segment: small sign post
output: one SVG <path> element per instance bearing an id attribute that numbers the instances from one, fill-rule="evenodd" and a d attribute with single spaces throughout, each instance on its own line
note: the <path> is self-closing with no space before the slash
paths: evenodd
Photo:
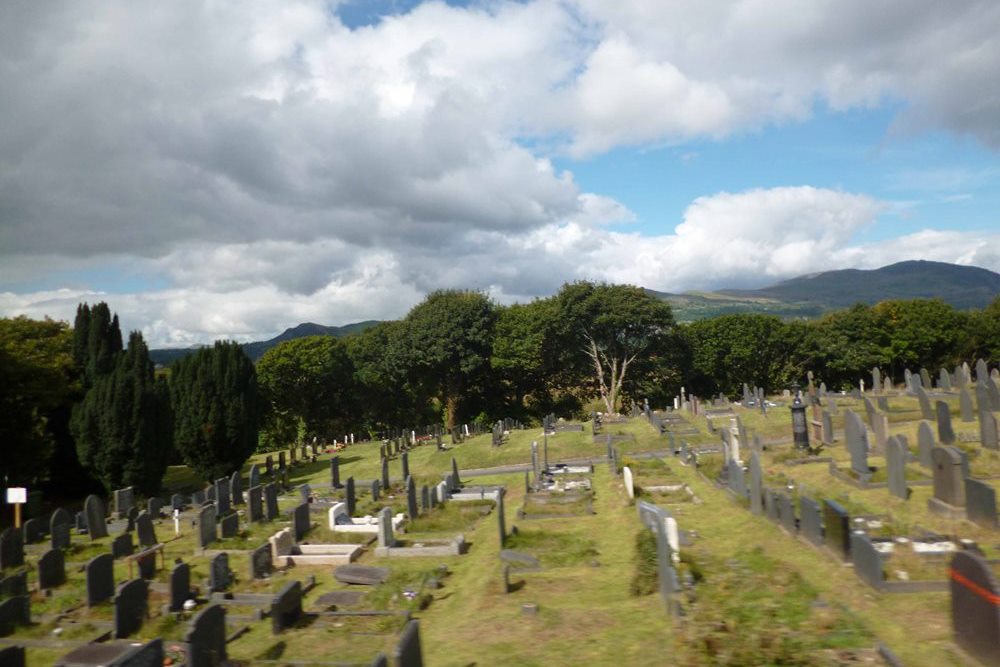
<path id="1" fill-rule="evenodd" d="M 15 528 L 21 528 L 21 505 L 27 502 L 27 489 L 23 487 L 11 487 L 6 489 L 6 502 L 15 506 Z"/>

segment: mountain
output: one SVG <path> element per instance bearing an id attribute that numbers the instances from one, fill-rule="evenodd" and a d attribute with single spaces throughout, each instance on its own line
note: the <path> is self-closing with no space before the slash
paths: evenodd
<path id="1" fill-rule="evenodd" d="M 737 312 L 753 312 L 779 315 L 785 317 L 814 317 L 830 310 L 845 308 L 860 302 L 870 304 L 892 299 L 939 298 L 958 309 L 983 308 L 1000 295 L 1000 274 L 982 268 L 919 260 L 901 262 L 873 270 L 847 269 L 810 274 L 791 279 L 766 288 L 752 290 L 736 289 L 675 294 L 647 291 L 671 304 L 679 321 L 688 321 Z"/>
<path id="2" fill-rule="evenodd" d="M 341 326 L 326 326 L 313 323 L 303 323 L 288 329 L 272 339 L 247 343 L 243 345 L 243 349 L 252 360 L 256 361 L 268 350 L 282 342 L 308 336 L 323 335 L 342 337 L 361 332 L 379 322 L 374 320 L 370 320 Z M 165 366 L 199 349 L 201 345 L 187 348 L 171 348 L 150 350 L 150 358 L 156 364 Z"/>

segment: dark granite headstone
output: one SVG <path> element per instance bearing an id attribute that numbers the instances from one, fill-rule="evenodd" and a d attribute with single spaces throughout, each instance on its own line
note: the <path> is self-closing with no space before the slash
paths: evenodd
<path id="1" fill-rule="evenodd" d="M 0 636 L 7 636 L 13 634 L 19 626 L 28 626 L 31 624 L 30 615 L 30 598 L 26 595 L 9 598 L 0 602 Z"/>
<path id="2" fill-rule="evenodd" d="M 145 580 L 139 578 L 120 584 L 114 597 L 114 631 L 115 637 L 120 639 L 129 637 L 140 629 L 147 613 L 148 586 Z"/>
<path id="3" fill-rule="evenodd" d="M 51 526 L 50 533 L 50 544 L 52 549 L 68 549 L 71 545 L 71 524 L 59 523 Z"/>
<path id="4" fill-rule="evenodd" d="M 348 515 L 353 517 L 356 507 L 355 483 L 353 477 L 347 477 L 345 491 L 345 502 Z"/>
<path id="5" fill-rule="evenodd" d="M 0 598 L 10 597 L 28 594 L 27 571 L 25 570 L 5 577 L 0 578 Z"/>
<path id="6" fill-rule="evenodd" d="M 301 503 L 292 511 L 292 521 L 293 535 L 296 542 L 300 542 L 304 537 L 311 527 L 308 503 Z"/>
<path id="7" fill-rule="evenodd" d="M 969 551 L 960 551 L 953 556 L 949 570 L 951 598 L 951 614 L 955 643 L 986 665 L 1000 665 L 1000 586 L 988 562 L 981 557 Z"/>
<path id="8" fill-rule="evenodd" d="M 851 456 L 851 468 L 856 473 L 864 475 L 869 474 L 867 433 L 864 425 L 859 416 L 848 409 L 845 413 L 845 427 L 844 425 L 846 443 Z"/>
<path id="9" fill-rule="evenodd" d="M 499 544 L 501 549 L 503 549 L 507 537 L 505 517 L 505 499 L 506 489 L 501 486 L 497 491 L 496 509 L 498 524 Z"/>
<path id="10" fill-rule="evenodd" d="M 199 547 L 203 549 L 217 540 L 216 529 L 216 520 L 217 514 L 215 506 L 211 504 L 203 506 L 199 513 L 198 524 L 198 541 Z"/>
<path id="11" fill-rule="evenodd" d="M 425 512 L 429 511 L 431 507 L 430 502 L 430 488 L 426 485 L 422 485 L 421 490 L 421 511 Z"/>
<path id="12" fill-rule="evenodd" d="M 331 485 L 334 489 L 341 488 L 340 473 L 340 456 L 333 456 L 330 460 Z"/>
<path id="13" fill-rule="evenodd" d="M 270 612 L 273 634 L 279 634 L 285 629 L 294 625 L 299 619 L 302 613 L 302 589 L 300 581 L 292 581 L 287 584 L 276 594 L 271 603 Z"/>
<path id="14" fill-rule="evenodd" d="M 965 478 L 966 511 L 968 519 L 982 526 L 994 529 L 998 527 L 997 515 L 996 494 L 995 490 L 990 484 L 970 478 Z"/>
<path id="15" fill-rule="evenodd" d="M 251 552 L 250 557 L 250 571 L 252 579 L 261 579 L 269 576 L 273 570 L 273 558 L 271 548 L 269 543 L 265 543 Z"/>
<path id="16" fill-rule="evenodd" d="M 408 452 L 403 452 L 400 458 L 401 464 L 402 477 L 405 481 L 405 479 L 410 476 L 409 464 L 408 457 Z"/>
<path id="17" fill-rule="evenodd" d="M 419 621 L 410 619 L 404 627 L 394 651 L 394 658 L 396 667 L 423 667 L 423 659 L 419 633 Z"/>
<path id="18" fill-rule="evenodd" d="M 85 566 L 85 575 L 88 606 L 93 606 L 112 597 L 115 591 L 113 563 L 113 557 L 109 552 L 90 559 Z"/>
<path id="19" fill-rule="evenodd" d="M 171 572 L 170 583 L 170 598 L 169 607 L 170 611 L 181 611 L 186 601 L 191 597 L 190 574 L 190 566 L 185 563 L 180 563 L 174 566 Z"/>
<path id="20" fill-rule="evenodd" d="M 822 546 L 823 542 L 823 536 L 821 512 L 819 504 L 814 500 L 805 496 L 800 496 L 799 501 L 800 522 L 799 523 L 801 534 L 811 543 L 817 546 Z"/>
<path id="21" fill-rule="evenodd" d="M 66 580 L 64 552 L 60 549 L 50 549 L 43 554 L 37 561 L 37 575 L 39 588 L 44 589 L 53 588 L 62 585 Z"/>
<path id="22" fill-rule="evenodd" d="M 776 494 L 776 501 L 778 506 L 779 516 L 781 524 L 790 534 L 795 535 L 798 529 L 794 508 L 790 498 L 787 493 Z"/>
<path id="23" fill-rule="evenodd" d="M 25 647 L 16 646 L 7 646 L 0 649 L 0 666 L 5 667 L 26 667 L 26 662 Z"/>
<path id="24" fill-rule="evenodd" d="M 453 485 L 450 491 L 456 491 L 460 488 L 462 484 L 456 459 L 452 457 L 451 465 L 452 469 L 452 481 Z"/>
<path id="25" fill-rule="evenodd" d="M 120 519 L 127 517 L 129 511 L 134 503 L 134 492 L 132 486 L 121 489 L 115 490 L 113 494 L 115 518 Z"/>
<path id="26" fill-rule="evenodd" d="M 382 459 L 381 464 L 381 468 L 380 481 L 382 488 L 388 489 L 390 485 L 389 469 L 388 464 L 388 459 Z"/>
<path id="27" fill-rule="evenodd" d="M 875 547 L 867 535 L 852 532 L 850 535 L 851 555 L 854 570 L 856 575 L 871 586 L 877 589 L 882 589 L 884 578 L 881 555 Z"/>
<path id="28" fill-rule="evenodd" d="M 284 451 L 280 451 L 278 457 L 278 469 L 283 471 L 286 467 L 286 457 Z"/>
<path id="29" fill-rule="evenodd" d="M 7 527 L 0 534 L 0 569 L 5 569 L 14 567 L 18 567 L 24 564 L 24 548 L 23 535 L 21 531 L 12 527 Z"/>
<path id="30" fill-rule="evenodd" d="M 248 488 L 252 488 L 261 484 L 260 474 L 260 470 L 256 464 L 252 464 L 249 470 L 248 477 Z"/>
<path id="31" fill-rule="evenodd" d="M 380 497 L 380 490 L 381 486 L 378 479 L 372 480 L 370 490 L 370 494 L 372 502 L 377 502 Z"/>
<path id="32" fill-rule="evenodd" d="M 113 558 L 117 559 L 132 555 L 136 551 L 131 532 L 125 532 L 116 536 L 112 541 L 111 548 Z"/>
<path id="33" fill-rule="evenodd" d="M 838 502 L 826 499 L 823 505 L 823 511 L 825 531 L 824 539 L 826 546 L 838 556 L 847 561 L 850 557 L 850 550 L 851 546 L 850 539 L 851 531 L 849 514 Z"/>
<path id="34" fill-rule="evenodd" d="M 184 639 L 188 643 L 187 667 L 215 667 L 229 663 L 226 646 L 226 610 L 222 604 L 212 604 L 196 614 Z"/>
<path id="35" fill-rule="evenodd" d="M 222 552 L 215 555 L 210 559 L 209 568 L 209 587 L 212 592 L 221 592 L 226 590 L 230 587 L 232 580 L 228 556 L 227 552 Z"/>
<path id="36" fill-rule="evenodd" d="M 141 511 L 136 520 L 136 533 L 140 546 L 145 547 L 149 547 L 158 544 L 151 516 L 147 511 Z"/>
<path id="37" fill-rule="evenodd" d="M 248 505 L 247 514 L 249 522 L 256 522 L 264 520 L 262 486 L 252 486 L 248 492 Z"/>
<path id="38" fill-rule="evenodd" d="M 104 505 L 100 498 L 94 495 L 90 495 L 85 499 L 84 506 L 84 512 L 86 516 L 88 532 L 92 540 L 108 536 Z"/>
<path id="39" fill-rule="evenodd" d="M 226 539 L 236 537 L 239 533 L 239 517 L 237 512 L 233 511 L 222 517 L 219 523 L 221 538 Z"/>
<path id="40" fill-rule="evenodd" d="M 938 438 L 941 443 L 950 445 L 954 443 L 956 438 L 951 422 L 951 417 L 948 404 L 943 401 L 938 400 L 935 404 L 935 408 L 937 421 Z"/>
<path id="41" fill-rule="evenodd" d="M 162 499 L 157 497 L 148 499 L 147 504 L 147 511 L 151 517 L 151 518 L 156 519 L 160 518 L 163 505 Z"/>
<path id="42" fill-rule="evenodd" d="M 220 517 L 229 513 L 231 508 L 231 494 L 228 478 L 222 478 L 215 481 L 214 485 L 217 516 Z"/>
<path id="43" fill-rule="evenodd" d="M 48 532 L 48 522 L 42 518 L 32 518 L 25 520 L 22 526 L 22 533 L 24 544 L 33 544 L 41 541 Z"/>
<path id="44" fill-rule="evenodd" d="M 229 483 L 232 502 L 234 506 L 243 504 L 242 481 L 239 469 L 238 470 L 231 474 Z"/>
<path id="45" fill-rule="evenodd" d="M 405 479 L 407 498 L 407 512 L 410 519 L 413 520 L 419 516 L 419 510 L 417 500 L 415 481 L 412 477 L 408 476 Z"/>
<path id="46" fill-rule="evenodd" d="M 894 435 L 888 439 L 886 453 L 886 462 L 888 482 L 888 488 L 891 495 L 906 500 L 910 497 L 906 481 L 906 462 L 908 452 L 899 439 Z"/>
<path id="47" fill-rule="evenodd" d="M 176 493 L 171 496 L 171 510 L 183 510 L 186 504 L 182 495 Z"/>

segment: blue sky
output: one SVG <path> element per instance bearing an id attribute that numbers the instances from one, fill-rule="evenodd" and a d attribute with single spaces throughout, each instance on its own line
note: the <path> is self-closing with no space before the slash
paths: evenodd
<path id="1" fill-rule="evenodd" d="M 550 294 L 567 281 L 583 279 L 631 283 L 669 292 L 769 284 L 801 274 L 849 267 L 872 268 L 907 259 L 947 261 L 1000 270 L 1000 4 L 985 0 L 885 0 L 874 7 L 865 0 L 663 0 L 544 0 L 463 2 L 283 0 L 156 3 L 113 0 L 96 6 L 68 1 L 0 5 L 0 116 L 0 314 L 70 319 L 78 302 L 105 300 L 155 345 L 186 345 L 220 338 L 261 339 L 306 320 L 329 324 L 400 317 L 434 288 L 482 289 L 502 304 Z"/>

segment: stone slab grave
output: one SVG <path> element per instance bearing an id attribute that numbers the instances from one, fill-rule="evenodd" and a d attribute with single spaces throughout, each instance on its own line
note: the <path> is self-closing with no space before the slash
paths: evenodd
<path id="1" fill-rule="evenodd" d="M 334 576 L 337 581 L 347 584 L 354 585 L 374 586 L 385 582 L 389 579 L 391 572 L 388 568 L 370 566 L 355 564 L 342 565 L 334 569 Z"/>
<path id="2" fill-rule="evenodd" d="M 145 644 L 124 640 L 89 643 L 76 648 L 62 656 L 56 667 L 150 667 L 162 665 L 164 661 L 163 639 L 155 639 Z"/>
<path id="3" fill-rule="evenodd" d="M 379 517 L 370 515 L 359 517 L 352 517 L 348 514 L 346 503 L 340 502 L 334 504 L 328 511 L 328 527 L 335 532 L 356 533 L 377 535 L 378 529 Z M 400 513 L 393 516 L 393 530 L 400 530 L 406 519 L 406 514 Z"/>
<path id="4" fill-rule="evenodd" d="M 350 563 L 357 559 L 362 551 L 362 545 L 354 544 L 299 544 L 295 541 L 293 532 L 289 527 L 279 531 L 269 538 L 273 567 L 285 567 L 293 565 L 337 565 Z"/>
<path id="5" fill-rule="evenodd" d="M 375 555 L 381 557 L 416 557 L 429 556 L 433 557 L 448 556 L 457 556 L 465 553 L 466 545 L 464 535 L 459 534 L 450 538 L 441 538 L 422 539 L 406 545 L 399 544 L 395 539 L 392 524 L 391 508 L 383 508 L 379 514 L 378 535 L 378 545 L 375 550 Z"/>
<path id="6" fill-rule="evenodd" d="M 850 533 L 850 544 L 851 558 L 855 574 L 866 583 L 877 590 L 887 593 L 908 593 L 942 591 L 947 589 L 947 582 L 943 580 L 935 581 L 890 581 L 886 579 L 885 572 L 887 568 L 886 559 L 895 550 L 895 541 L 889 538 L 874 540 L 859 529 Z"/>

